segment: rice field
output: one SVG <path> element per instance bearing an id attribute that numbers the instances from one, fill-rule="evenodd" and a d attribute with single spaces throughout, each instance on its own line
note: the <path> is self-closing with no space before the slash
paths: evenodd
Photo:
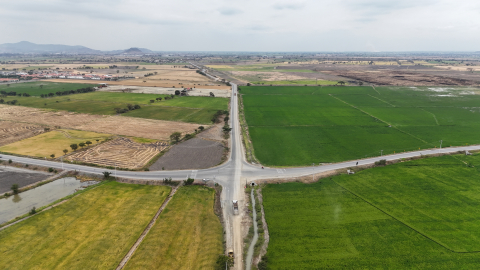
<path id="1" fill-rule="evenodd" d="M 343 87 L 339 86 L 311 87 L 279 86 L 240 87 L 244 106 L 245 115 L 256 156 L 262 164 L 281 166 L 297 166 L 350 160 L 414 150 L 453 146 L 472 144 L 480 144 L 480 102 L 480 96 L 476 88 L 406 87 Z"/>
<path id="2" fill-rule="evenodd" d="M 268 258 L 268 269 L 475 269 L 480 256 L 480 232 L 478 222 L 480 215 L 477 210 L 480 205 L 480 172 L 477 167 L 466 166 L 464 162 L 474 166 L 480 165 L 480 154 L 472 156 L 447 156 L 404 162 L 398 164 L 361 171 L 353 175 L 342 175 L 323 179 L 313 184 L 292 183 L 267 185 L 262 191 L 266 218 L 269 227 L 270 241 L 267 254 Z"/>
<path id="3" fill-rule="evenodd" d="M 156 186 L 125 184 L 114 182 L 109 182 L 79 195 L 56 207 L 38 214 L 26 220 L 4 230 L 0 231 L 0 252 L 2 256 L 0 263 L 0 269 L 115 269 L 128 251 L 143 231 L 170 192 L 170 188 L 165 186 Z"/>

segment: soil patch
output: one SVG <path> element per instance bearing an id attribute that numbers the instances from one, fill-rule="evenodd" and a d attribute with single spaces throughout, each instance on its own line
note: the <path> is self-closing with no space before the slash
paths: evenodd
<path id="1" fill-rule="evenodd" d="M 212 167 L 220 163 L 224 150 L 224 146 L 219 142 L 206 140 L 198 138 L 193 138 L 193 139 L 186 141 L 174 146 L 164 155 L 155 162 L 150 168 L 150 170 L 162 170 L 163 167 L 166 170 L 193 169 L 202 169 Z"/>
<path id="2" fill-rule="evenodd" d="M 18 184 L 20 188 L 43 180 L 49 178 L 50 174 L 39 172 L 29 172 L 17 169 L 11 168 L 0 168 L 0 194 L 11 191 L 11 186 L 14 184 Z"/>

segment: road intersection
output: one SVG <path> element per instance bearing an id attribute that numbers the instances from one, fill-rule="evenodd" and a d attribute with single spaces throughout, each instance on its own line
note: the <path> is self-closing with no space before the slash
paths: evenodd
<path id="1" fill-rule="evenodd" d="M 262 179 L 283 178 L 291 178 L 316 174 L 334 170 L 372 164 L 380 159 L 392 160 L 444 153 L 451 153 L 462 151 L 480 150 L 480 145 L 434 149 L 400 153 L 396 154 L 330 164 L 309 167 L 295 168 L 263 168 L 259 165 L 253 165 L 248 163 L 245 158 L 239 119 L 238 100 L 238 90 L 236 85 L 232 83 L 231 110 L 230 114 L 231 128 L 230 157 L 224 164 L 212 168 L 197 170 L 153 171 L 126 171 L 106 169 L 66 163 L 1 154 L 1 160 L 11 160 L 15 162 L 67 170 L 76 170 L 80 172 L 101 175 L 106 171 L 117 177 L 138 179 L 159 180 L 170 177 L 175 180 L 183 180 L 189 177 L 197 179 L 210 179 L 223 186 L 222 196 L 227 248 L 232 248 L 235 252 L 236 269 L 243 269 L 241 220 L 243 215 L 234 215 L 232 207 L 232 200 L 239 200 L 241 210 L 245 203 L 244 186 L 248 183 Z"/>

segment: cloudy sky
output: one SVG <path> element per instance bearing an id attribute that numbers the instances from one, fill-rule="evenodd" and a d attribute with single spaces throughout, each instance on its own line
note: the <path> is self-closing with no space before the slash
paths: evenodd
<path id="1" fill-rule="evenodd" d="M 253 0 L 99 0 L 0 0 L 0 43 L 27 41 L 44 44 L 84 45 L 93 49 L 109 50 L 139 47 L 165 51 L 370 51 L 480 51 L 480 0 L 299 0 L 263 1 Z"/>

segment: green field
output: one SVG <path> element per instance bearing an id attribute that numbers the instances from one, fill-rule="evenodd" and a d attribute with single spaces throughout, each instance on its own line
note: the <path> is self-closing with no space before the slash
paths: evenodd
<path id="1" fill-rule="evenodd" d="M 0 252 L 2 256 L 0 263 L 0 269 L 115 269 L 151 220 L 169 193 L 170 188 L 163 186 L 156 186 L 125 184 L 114 182 L 109 182 L 75 197 L 63 204 L 39 214 L 4 230 L 0 231 Z"/>
<path id="2" fill-rule="evenodd" d="M 12 92 L 11 91 L 18 93 L 16 94 L 27 93 L 33 96 L 39 96 L 42 94 L 54 93 L 60 91 L 74 90 L 89 87 L 96 86 L 91 84 L 71 83 L 63 83 L 49 82 L 37 81 L 39 82 L 17 83 L 11 83 L 9 87 L 5 84 L 0 86 L 0 91 Z"/>
<path id="3" fill-rule="evenodd" d="M 154 226 L 126 266 L 126 269 L 213 269 L 218 255 L 223 253 L 222 236 L 222 227 L 218 218 L 213 211 L 214 197 L 215 191 L 211 189 L 199 186 L 186 186 L 180 188 L 161 215 Z"/>
<path id="4" fill-rule="evenodd" d="M 383 154 L 391 154 L 400 152 L 439 147 L 441 139 L 443 147 L 471 144 L 480 144 L 480 96 L 476 88 L 452 88 L 430 87 L 417 88 L 397 87 L 338 87 L 251 86 L 241 88 L 245 114 L 256 156 L 264 165 L 293 166 L 344 161 L 380 155 L 383 149 Z"/>
<path id="5" fill-rule="evenodd" d="M 270 241 L 267 252 L 269 269 L 476 269 L 480 254 L 480 226 L 477 222 L 480 217 L 480 170 L 476 167 L 468 167 L 461 160 L 476 166 L 480 166 L 480 155 L 471 156 L 446 156 L 406 162 L 379 168 L 365 170 L 352 175 L 344 175 L 323 179 L 313 184 L 292 183 L 266 186 L 263 190 L 263 195 L 266 220 L 269 227 Z"/>
<path id="6" fill-rule="evenodd" d="M 276 85 L 326 85 L 335 85 L 339 83 L 337 81 L 319 80 L 283 80 L 281 81 L 251 81 L 252 84 L 263 85 L 271 85 L 269 84 Z"/>
<path id="7" fill-rule="evenodd" d="M 195 97 L 178 97 L 168 100 L 157 101 L 154 99 L 160 97 L 164 98 L 167 95 L 128 93 L 95 92 L 91 93 L 78 94 L 48 98 L 26 97 L 12 97 L 2 98 L 6 101 L 17 100 L 17 105 L 39 108 L 45 108 L 59 110 L 64 110 L 74 112 L 105 115 L 116 115 L 115 108 L 126 108 L 128 104 L 137 104 L 141 106 L 141 109 L 128 112 L 122 115 L 128 116 L 162 120 L 180 121 L 203 124 L 210 124 L 213 114 L 218 110 L 227 110 L 229 99 L 225 98 Z M 153 104 L 150 100 L 155 100 Z"/>

